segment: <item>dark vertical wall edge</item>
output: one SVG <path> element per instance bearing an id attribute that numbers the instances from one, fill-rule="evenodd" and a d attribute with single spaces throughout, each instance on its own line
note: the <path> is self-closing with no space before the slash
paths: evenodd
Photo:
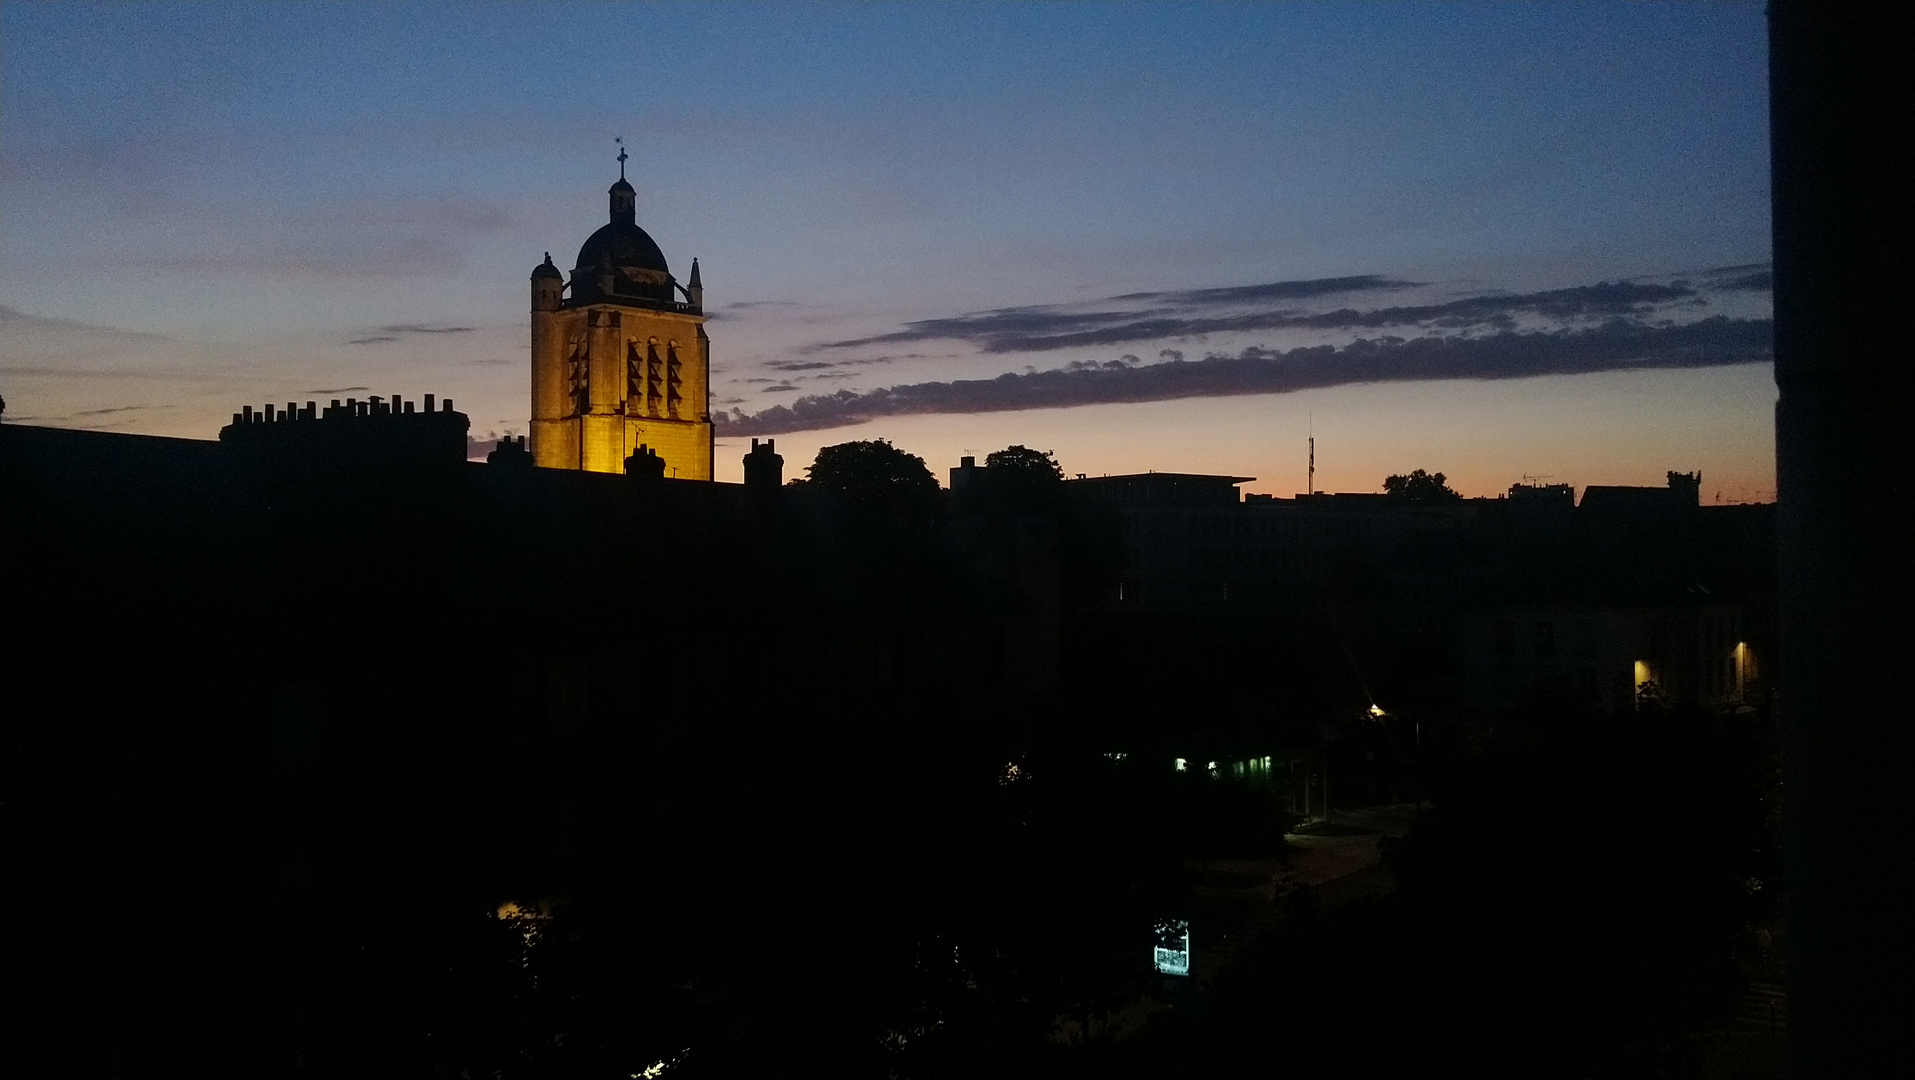
<path id="1" fill-rule="evenodd" d="M 1805 1078 L 1915 1075 L 1915 1045 L 1905 1026 L 1915 1011 L 1915 843 L 1907 822 L 1915 785 L 1915 730 L 1902 689 L 1911 658 L 1913 537 L 1906 444 L 1911 430 L 1908 295 L 1903 267 L 1913 252 L 1904 162 L 1915 156 L 1910 104 L 1910 16 L 1905 6 L 1776 0 L 1769 8 L 1776 349 L 1780 671 L 1788 891 L 1790 1074 Z"/>

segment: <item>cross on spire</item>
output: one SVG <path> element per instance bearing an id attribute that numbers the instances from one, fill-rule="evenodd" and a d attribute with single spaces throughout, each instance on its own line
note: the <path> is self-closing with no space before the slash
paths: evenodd
<path id="1" fill-rule="evenodd" d="M 617 158 L 620 164 L 621 174 L 621 180 L 625 179 L 625 163 L 628 158 L 628 155 L 622 145 L 623 142 L 622 137 L 615 137 L 615 143 L 620 146 L 620 152 Z"/>

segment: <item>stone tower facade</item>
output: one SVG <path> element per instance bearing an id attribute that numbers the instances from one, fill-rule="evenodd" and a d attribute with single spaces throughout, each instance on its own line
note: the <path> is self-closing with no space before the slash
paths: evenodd
<path id="1" fill-rule="evenodd" d="M 695 259 L 687 283 L 680 287 L 657 244 L 635 221 L 635 189 L 624 179 L 621 153 L 621 179 L 610 188 L 610 221 L 583 244 L 568 283 L 549 255 L 531 273 L 531 456 L 539 467 L 619 473 L 642 445 L 663 459 L 665 477 L 710 481 L 713 477 L 713 431 L 709 402 L 709 344 L 702 312 L 702 284 Z"/>

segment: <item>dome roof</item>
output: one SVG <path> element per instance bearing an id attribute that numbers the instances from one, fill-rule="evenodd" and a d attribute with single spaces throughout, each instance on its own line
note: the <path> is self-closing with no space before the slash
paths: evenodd
<path id="1" fill-rule="evenodd" d="M 629 267 L 669 274 L 669 269 L 662 251 L 654 240 L 632 220 L 614 220 L 595 231 L 580 249 L 574 269 L 590 272 L 604 262 L 619 270 Z"/>
<path id="2" fill-rule="evenodd" d="M 609 222 L 592 234 L 580 249 L 572 276 L 572 303 L 631 300 L 670 305 L 674 300 L 674 282 L 663 254 L 656 242 L 635 221 L 635 189 L 622 176 L 609 190 Z"/>
<path id="3" fill-rule="evenodd" d="M 533 279 L 547 278 L 562 279 L 562 275 L 553 262 L 548 251 L 543 262 L 535 267 L 531 273 Z"/>

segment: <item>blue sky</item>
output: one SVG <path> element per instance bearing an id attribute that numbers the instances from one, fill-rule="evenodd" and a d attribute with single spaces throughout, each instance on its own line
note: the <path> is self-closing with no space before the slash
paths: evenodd
<path id="1" fill-rule="evenodd" d="M 1384 472 L 1443 468 L 1471 492 L 1492 493 L 1529 472 L 1580 483 L 1657 482 L 1665 469 L 1705 469 L 1705 488 L 1747 498 L 1773 488 L 1772 376 L 1748 332 L 1768 316 L 1766 291 L 1747 285 L 1769 259 L 1765 36 L 1760 4 L 821 5 L 7 5 L 0 9 L 0 374 L 10 418 L 207 438 L 239 404 L 350 388 L 454 395 L 480 435 L 525 425 L 526 274 L 548 249 L 563 266 L 603 217 L 616 135 L 627 138 L 641 215 L 681 278 L 698 255 L 713 319 L 716 397 L 743 419 L 811 395 L 871 395 L 1117 362 L 1136 367 L 1392 337 L 1601 334 L 1623 321 L 1644 334 L 1717 316 L 1737 332 L 1699 345 L 1607 345 L 1595 367 L 1473 368 L 1362 370 L 1314 383 L 1154 400 L 1101 400 L 1087 381 L 1054 406 L 979 412 L 961 388 L 916 397 L 943 411 L 882 415 L 826 429 L 773 425 L 793 467 L 824 442 L 884 435 L 943 469 L 958 454 L 1022 442 L 1056 449 L 1070 472 L 1207 469 L 1268 478 L 1250 490 L 1297 491 L 1292 462 L 1314 424 L 1324 487 L 1372 491 Z M 1212 311 L 1198 291 L 1362 276 L 1395 286 L 1234 304 L 1235 330 L 1187 320 L 1158 339 L 1110 330 L 1131 313 Z M 1386 326 L 1368 314 L 1620 282 L 1676 289 L 1602 312 L 1518 303 L 1467 325 L 1441 315 Z M 1101 341 L 1007 353 L 980 336 L 928 337 L 979 311 L 1045 327 L 1108 314 Z M 727 444 L 720 476 L 739 471 Z"/>

